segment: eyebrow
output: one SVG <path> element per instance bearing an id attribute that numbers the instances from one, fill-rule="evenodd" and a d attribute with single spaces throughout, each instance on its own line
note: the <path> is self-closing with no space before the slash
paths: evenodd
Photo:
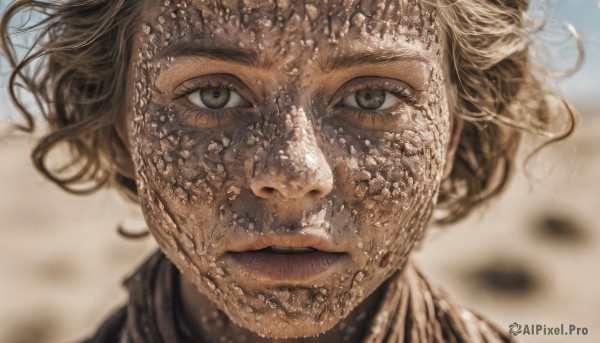
<path id="1" fill-rule="evenodd" d="M 375 52 L 360 52 L 344 55 L 336 56 L 326 61 L 322 67 L 323 70 L 331 71 L 339 69 L 345 69 L 362 65 L 374 65 L 391 63 L 403 61 L 417 60 L 428 64 L 431 63 L 431 59 L 420 53 L 412 50 L 402 49 L 396 50 L 379 50 Z"/>
<path id="2" fill-rule="evenodd" d="M 245 49 L 233 48 L 229 47 L 223 48 L 206 47 L 199 44 L 189 43 L 180 43 L 168 46 L 164 48 L 153 57 L 152 60 L 158 60 L 170 57 L 177 57 L 192 56 L 203 57 L 215 60 L 229 62 L 251 67 L 266 68 L 265 64 L 260 62 L 258 55 L 255 51 Z"/>

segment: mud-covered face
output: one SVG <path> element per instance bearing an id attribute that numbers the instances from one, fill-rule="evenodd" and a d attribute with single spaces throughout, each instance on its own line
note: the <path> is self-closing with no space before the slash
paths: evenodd
<path id="1" fill-rule="evenodd" d="M 138 189 L 147 223 L 160 246 L 184 276 L 240 326 L 269 337 L 296 337 L 316 334 L 330 329 L 404 263 L 415 242 L 420 238 L 435 203 L 444 167 L 450 127 L 440 35 L 434 11 L 415 0 L 395 1 L 167 1 L 148 1 L 139 30 L 134 75 L 135 94 L 130 124 L 132 153 L 137 171 Z"/>

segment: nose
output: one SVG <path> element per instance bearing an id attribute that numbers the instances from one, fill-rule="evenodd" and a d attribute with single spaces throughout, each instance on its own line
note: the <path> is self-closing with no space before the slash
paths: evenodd
<path id="1" fill-rule="evenodd" d="M 263 199 L 272 200 L 277 198 L 298 199 L 306 198 L 316 200 L 320 199 L 330 193 L 333 187 L 333 177 L 332 170 L 318 142 L 312 126 L 303 111 L 298 111 L 293 118 L 287 116 L 285 133 L 274 138 L 270 150 L 261 154 L 255 162 L 253 176 L 250 182 L 250 186 L 254 194 Z"/>

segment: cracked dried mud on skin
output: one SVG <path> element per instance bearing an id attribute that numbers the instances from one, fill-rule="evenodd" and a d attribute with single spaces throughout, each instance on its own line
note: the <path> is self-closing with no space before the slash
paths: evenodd
<path id="1" fill-rule="evenodd" d="M 134 65 L 135 94 L 130 125 L 130 135 L 143 210 L 150 229 L 162 249 L 187 279 L 240 326 L 268 337 L 315 335 L 333 327 L 406 261 L 409 252 L 421 236 L 436 199 L 444 165 L 450 122 L 447 105 L 440 39 L 434 11 L 426 8 L 419 2 L 338 1 L 308 3 L 293 1 L 166 1 L 149 5 L 139 32 L 138 55 Z M 403 42 L 429 53 L 434 61 L 427 73 L 426 89 L 418 90 L 417 101 L 398 110 L 394 131 L 366 130 L 355 127 L 331 115 L 332 108 L 323 102 L 323 94 L 307 95 L 307 89 L 315 89 L 316 79 L 302 72 L 347 49 L 351 50 L 356 37 L 375 43 L 393 44 Z M 170 90 L 156 79 L 175 68 L 179 60 L 162 56 L 171 45 L 187 42 L 192 46 L 204 40 L 235 42 L 240 49 L 257 47 L 259 56 L 271 74 L 269 80 L 255 79 L 248 87 L 266 90 L 256 96 L 253 107 L 243 108 L 233 123 L 200 129 L 204 120 L 169 97 Z M 290 230 L 303 230 L 314 226 L 328 233 L 334 243 L 342 245 L 351 251 L 356 263 L 319 284 L 296 286 L 261 285 L 235 278 L 235 273 L 216 259 L 237 239 Z M 256 196 L 249 185 L 254 181 L 282 176 L 290 188 L 312 178 L 321 184 L 332 183 L 333 189 L 318 200 L 296 199 L 263 200 Z"/>

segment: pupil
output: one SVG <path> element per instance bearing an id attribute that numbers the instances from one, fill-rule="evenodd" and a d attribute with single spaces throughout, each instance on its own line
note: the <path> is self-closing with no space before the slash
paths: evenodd
<path id="1" fill-rule="evenodd" d="M 201 99 L 203 103 L 207 108 L 212 109 L 219 109 L 224 107 L 228 102 L 230 98 L 230 90 L 227 88 L 208 88 L 200 90 Z"/>
<path id="2" fill-rule="evenodd" d="M 385 101 L 386 92 L 382 90 L 363 90 L 355 92 L 355 98 L 359 106 L 364 109 L 369 110 L 375 110 L 381 106 Z"/>

